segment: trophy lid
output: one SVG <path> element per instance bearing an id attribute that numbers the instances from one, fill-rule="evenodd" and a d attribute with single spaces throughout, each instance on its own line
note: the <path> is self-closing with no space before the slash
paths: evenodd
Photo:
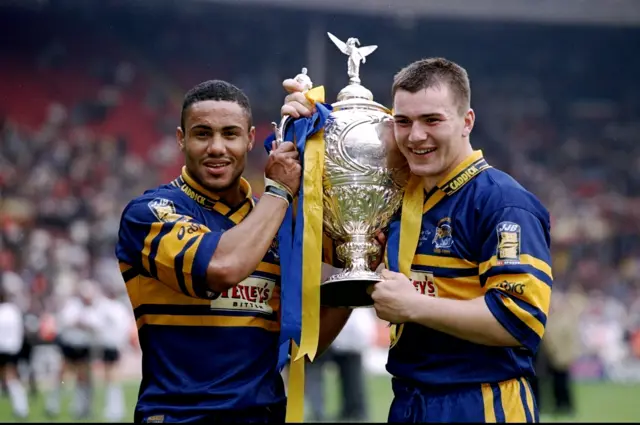
<path id="1" fill-rule="evenodd" d="M 339 102 L 351 99 L 359 99 L 364 100 L 373 101 L 373 95 L 371 91 L 362 85 L 358 83 L 351 83 L 346 86 L 338 93 L 337 98 L 338 102 Z"/>

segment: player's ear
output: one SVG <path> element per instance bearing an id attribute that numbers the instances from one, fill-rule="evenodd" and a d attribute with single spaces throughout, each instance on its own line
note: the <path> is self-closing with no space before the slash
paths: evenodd
<path id="1" fill-rule="evenodd" d="M 470 134 L 474 126 L 475 120 L 475 113 L 473 109 L 469 108 L 464 117 L 464 125 L 462 135 L 464 137 L 468 137 Z"/>
<path id="2" fill-rule="evenodd" d="M 247 152 L 251 151 L 253 149 L 255 142 L 255 128 L 256 127 L 252 126 L 249 131 L 248 135 L 248 139 Z"/>
<path id="3" fill-rule="evenodd" d="M 185 148 L 185 136 L 184 132 L 180 126 L 179 125 L 176 129 L 176 140 L 179 148 L 181 152 L 184 152 Z"/>

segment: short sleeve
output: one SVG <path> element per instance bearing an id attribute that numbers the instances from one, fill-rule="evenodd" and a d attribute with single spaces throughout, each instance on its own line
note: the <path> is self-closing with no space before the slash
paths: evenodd
<path id="1" fill-rule="evenodd" d="M 168 198 L 159 197 L 151 199 L 135 200 L 127 206 L 122 215 L 116 249 L 116 255 L 119 261 L 136 268 L 138 272 L 145 274 L 190 297 L 203 298 L 211 298 L 207 294 L 206 273 L 208 265 L 221 237 L 221 232 L 212 232 L 202 223 L 190 216 L 190 212 L 178 202 Z"/>
<path id="2" fill-rule="evenodd" d="M 551 266 L 550 243 L 550 228 L 547 214 L 541 217 L 525 209 L 516 207 L 507 207 L 494 212 L 485 222 L 482 233 L 483 237 L 479 267 L 480 281 L 485 290 L 485 300 L 489 309 L 499 322 L 525 347 L 533 352 L 537 350 L 545 329 L 550 302 L 553 280 Z"/>

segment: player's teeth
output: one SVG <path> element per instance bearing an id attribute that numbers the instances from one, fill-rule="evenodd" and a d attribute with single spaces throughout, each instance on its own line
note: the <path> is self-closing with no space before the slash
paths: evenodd
<path id="1" fill-rule="evenodd" d="M 414 153 L 419 154 L 423 154 L 431 152 L 436 149 L 432 148 L 429 148 L 431 149 L 419 150 L 414 150 Z"/>

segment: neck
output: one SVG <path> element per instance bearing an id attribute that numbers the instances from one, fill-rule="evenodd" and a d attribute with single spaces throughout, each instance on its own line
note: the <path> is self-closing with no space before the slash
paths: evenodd
<path id="1" fill-rule="evenodd" d="M 426 192 L 429 192 L 435 188 L 439 182 L 446 177 L 459 165 L 468 157 L 473 153 L 473 149 L 470 143 L 466 142 L 464 147 L 458 154 L 446 169 L 441 173 L 437 175 L 429 176 L 424 176 L 422 179 L 423 187 Z"/>
<path id="2" fill-rule="evenodd" d="M 249 193 L 245 193 L 241 182 L 241 178 L 236 179 L 230 186 L 222 190 L 214 190 L 208 187 L 195 176 L 195 173 L 191 173 L 185 166 L 186 177 L 192 180 L 193 183 L 200 187 L 202 194 L 213 199 L 218 199 L 230 207 L 234 207 L 242 203 Z"/>
<path id="3" fill-rule="evenodd" d="M 232 184 L 232 186 L 223 191 L 215 192 L 220 198 L 224 203 L 232 207 L 237 205 L 244 201 L 246 194 L 243 193 L 241 187 L 239 179 L 238 181 Z"/>

